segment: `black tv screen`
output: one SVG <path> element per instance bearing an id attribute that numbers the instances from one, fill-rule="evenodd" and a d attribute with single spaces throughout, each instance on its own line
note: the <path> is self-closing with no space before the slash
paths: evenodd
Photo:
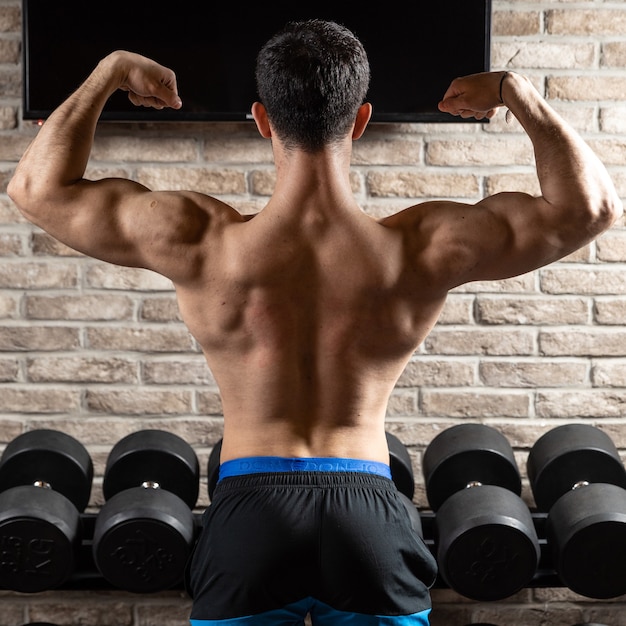
<path id="1" fill-rule="evenodd" d="M 437 110 L 437 104 L 453 77 L 489 70 L 490 56 L 491 0 L 424 0 L 381 2 L 374 11 L 365 10 L 362 3 L 321 0 L 310 2 L 241 3 L 229 1 L 186 0 L 164 3 L 141 0 L 23 0 L 23 119 L 44 119 L 83 81 L 99 59 L 115 49 L 126 49 L 151 57 L 176 71 L 183 109 L 159 111 L 134 107 L 122 91 L 111 96 L 100 119 L 119 121 L 242 121 L 251 119 L 250 108 L 257 96 L 254 78 L 255 57 L 262 44 L 288 20 L 314 18 L 332 19 L 350 28 L 364 42 L 371 65 L 371 82 L 368 100 L 373 104 L 373 122 L 454 122 L 460 119 Z"/>

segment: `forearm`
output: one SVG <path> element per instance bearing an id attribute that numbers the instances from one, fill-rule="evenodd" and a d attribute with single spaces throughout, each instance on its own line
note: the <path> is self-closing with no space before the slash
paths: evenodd
<path id="1" fill-rule="evenodd" d="M 97 122 L 104 106 L 111 94 L 119 88 L 122 75 L 113 57 L 108 57 L 101 61 L 91 74 L 77 90 L 50 115 L 23 156 L 9 185 L 9 193 L 21 209 L 27 210 L 29 205 L 34 202 L 44 202 L 48 199 L 63 193 L 67 186 L 75 183 L 83 177 L 92 147 Z"/>
<path id="2" fill-rule="evenodd" d="M 556 210 L 565 211 L 564 217 L 576 225 L 577 217 L 593 237 L 607 228 L 621 215 L 622 205 L 611 180 L 604 166 L 586 143 L 548 104 L 535 89 L 528 79 L 520 75 L 509 72 L 504 78 L 501 92 L 503 101 L 520 123 L 533 143 L 537 172 L 543 198 Z"/>
<path id="3" fill-rule="evenodd" d="M 147 106 L 159 109 L 166 107 L 180 108 L 182 104 L 177 92 L 176 78 L 173 71 L 141 55 L 124 51 L 116 51 L 101 60 L 85 82 L 63 103 L 51 114 L 22 158 L 8 187 L 8 193 L 25 216 L 40 225 L 49 223 L 52 212 L 58 220 L 60 211 L 70 212 L 80 210 L 86 186 L 81 184 L 91 151 L 97 123 L 101 113 L 109 97 L 118 89 L 128 92 L 129 98 L 136 106 Z M 103 211 L 111 210 L 104 198 L 97 208 Z M 89 210 L 95 212 L 93 192 L 90 197 Z"/>

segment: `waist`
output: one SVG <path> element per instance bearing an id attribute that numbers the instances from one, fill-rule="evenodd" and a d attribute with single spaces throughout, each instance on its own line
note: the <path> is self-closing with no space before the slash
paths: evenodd
<path id="1" fill-rule="evenodd" d="M 328 473 L 339 472 L 348 473 L 352 472 L 376 475 L 391 479 L 390 465 L 376 461 L 346 458 L 326 457 L 288 457 L 266 456 L 255 456 L 229 460 L 222 463 L 219 470 L 219 480 L 229 477 L 263 473 L 320 472 Z"/>

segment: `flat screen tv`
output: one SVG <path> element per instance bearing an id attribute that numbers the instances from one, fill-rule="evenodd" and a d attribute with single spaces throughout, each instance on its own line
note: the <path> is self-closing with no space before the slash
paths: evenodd
<path id="1" fill-rule="evenodd" d="M 186 0 L 164 3 L 141 0 L 23 0 L 23 119 L 42 120 L 81 83 L 100 58 L 115 49 L 126 49 L 151 57 L 175 71 L 184 108 L 178 111 L 135 108 L 121 91 L 110 98 L 100 119 L 118 121 L 249 121 L 251 104 L 257 98 L 254 77 L 255 56 L 261 45 L 288 20 L 314 18 L 334 19 L 350 28 L 364 42 L 371 65 L 371 82 L 368 100 L 373 104 L 373 122 L 455 122 L 461 119 L 438 112 L 437 103 L 454 77 L 490 69 L 491 0 L 441 0 L 383 1 L 371 12 L 360 2 L 338 0 L 251 2 Z"/>

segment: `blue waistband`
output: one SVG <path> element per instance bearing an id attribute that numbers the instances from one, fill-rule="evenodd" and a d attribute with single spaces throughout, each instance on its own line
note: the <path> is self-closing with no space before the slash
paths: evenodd
<path id="1" fill-rule="evenodd" d="M 291 458 L 268 456 L 257 456 L 255 457 L 247 457 L 225 461 L 220 465 L 219 474 L 219 480 L 229 477 L 251 474 L 274 472 L 358 472 L 379 475 L 391 479 L 390 465 L 380 462 L 356 459 L 331 457 Z"/>

